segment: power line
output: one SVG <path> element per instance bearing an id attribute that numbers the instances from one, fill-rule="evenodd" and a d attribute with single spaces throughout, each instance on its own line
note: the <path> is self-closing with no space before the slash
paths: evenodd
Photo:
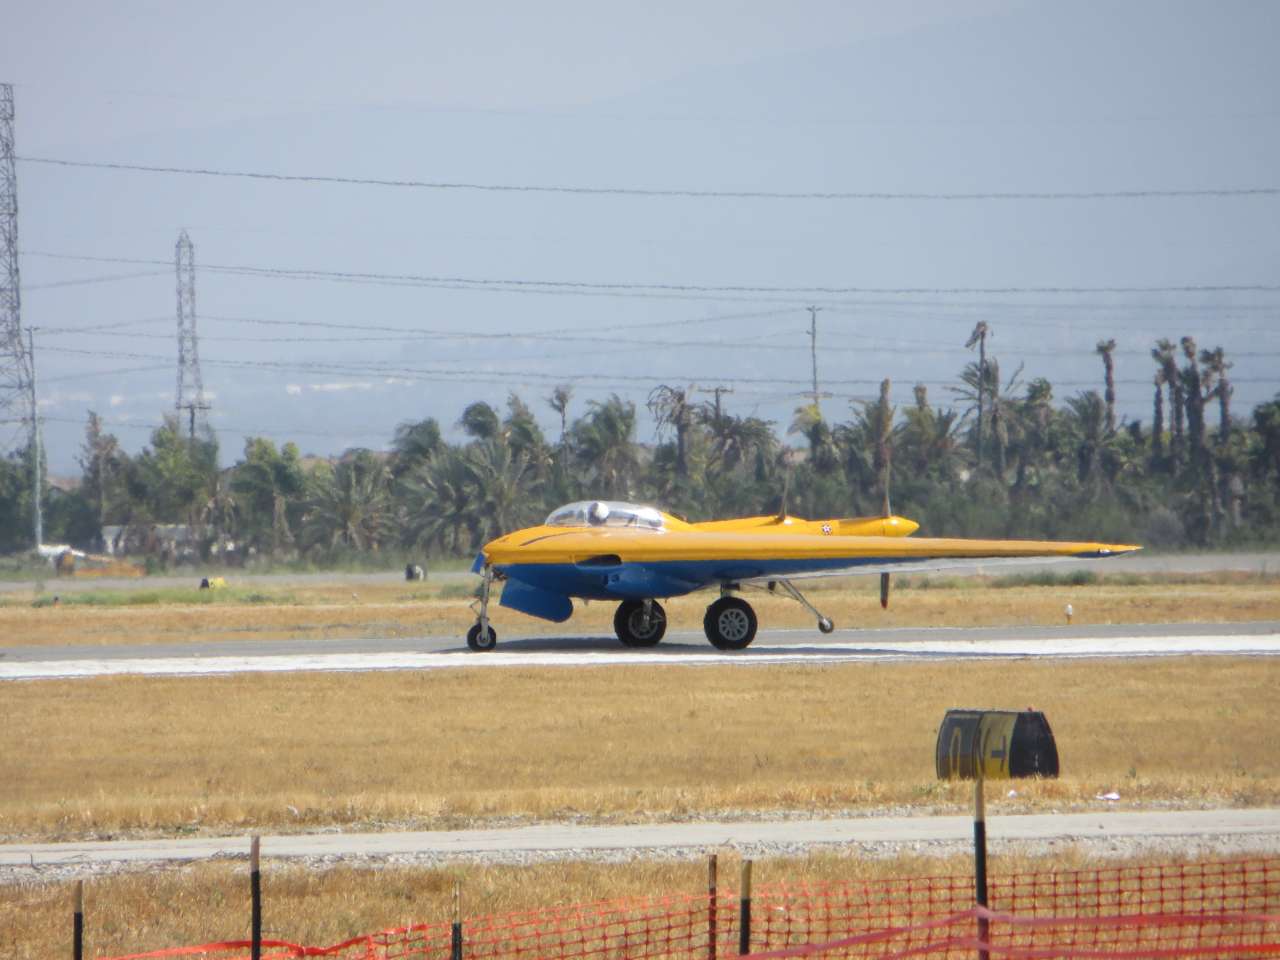
<path id="1" fill-rule="evenodd" d="M 575 372 L 571 374 L 506 368 L 492 369 L 427 368 L 398 365 L 383 361 L 359 363 L 332 361 L 215 360 L 206 358 L 204 364 L 267 371 L 288 371 L 314 375 L 387 377 L 423 381 L 455 382 L 459 381 L 510 384 L 513 379 L 529 382 L 537 381 L 551 383 L 602 381 L 606 384 L 638 383 L 653 384 L 668 380 L 697 381 L 700 377 L 691 373 L 653 372 L 641 374 L 590 373 Z M 109 359 L 159 361 L 169 359 L 162 356 L 129 352 L 112 352 L 66 347 L 44 347 L 46 352 L 91 356 Z M 773 385 L 805 388 L 810 386 L 810 380 L 802 378 L 765 377 L 722 377 L 729 384 Z M 876 386 L 882 377 L 826 380 L 829 386 Z M 1232 378 L 1233 384 L 1275 383 L 1274 377 L 1258 378 Z M 1117 379 L 1117 385 L 1151 387 L 1151 379 Z M 1098 379 L 1053 382 L 1055 386 L 1096 386 Z M 955 385 L 955 378 L 912 381 L 934 386 Z"/>
<path id="2" fill-rule="evenodd" d="M 996 295 L 1027 294 L 1113 294 L 1247 292 L 1280 292 L 1280 284 L 1229 284 L 1223 283 L 1156 285 L 1071 286 L 1067 285 L 974 287 L 771 286 L 742 284 L 682 284 L 655 282 L 615 282 L 513 278 L 481 278 L 441 275 L 397 274 L 342 270 L 265 267 L 246 265 L 204 264 L 200 270 L 235 275 L 400 285 L 440 286 L 447 283 L 459 289 L 498 288 L 513 291 L 531 289 L 552 290 L 556 292 L 631 292 L 757 294 L 899 295 L 968 294 Z M 59 254 L 28 250 L 27 256 L 142 265 L 168 265 L 163 261 L 148 259 Z"/>
<path id="3" fill-rule="evenodd" d="M 81 278 L 77 278 L 34 284 L 27 283 L 23 285 L 25 291 L 40 289 L 50 289 L 74 286 L 96 284 L 124 280 L 165 275 L 168 271 L 143 271 Z"/>
<path id="4" fill-rule="evenodd" d="M 798 200 L 813 201 L 1050 201 L 1255 197 L 1280 195 L 1280 187 L 1213 187 L 1182 189 L 1142 189 L 1091 191 L 1007 191 L 954 192 L 832 191 L 780 191 L 677 189 L 638 187 L 601 187 L 574 185 L 537 185 L 291 174 L 225 169 L 152 165 L 106 161 L 91 161 L 49 157 L 18 157 L 21 162 L 65 167 L 283 182 L 309 183 L 484 192 L 556 194 L 653 198 Z"/>

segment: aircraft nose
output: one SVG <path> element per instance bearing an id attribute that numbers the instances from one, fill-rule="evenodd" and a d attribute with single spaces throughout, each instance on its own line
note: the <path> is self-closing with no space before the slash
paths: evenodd
<path id="1" fill-rule="evenodd" d="M 903 517 L 895 516 L 889 516 L 885 522 L 885 534 L 892 536 L 908 536 L 915 532 L 919 529 L 919 524 L 912 520 Z"/>

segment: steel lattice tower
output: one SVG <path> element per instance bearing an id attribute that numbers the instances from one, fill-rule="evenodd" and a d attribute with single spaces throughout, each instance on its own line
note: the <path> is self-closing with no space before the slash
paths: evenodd
<path id="1" fill-rule="evenodd" d="M 15 108 L 12 84 L 0 84 L 0 424 L 26 421 L 35 433 L 35 411 L 30 408 L 31 363 L 21 322 L 21 309 L 18 254 L 18 214 L 14 131 Z"/>
<path id="2" fill-rule="evenodd" d="M 203 426 L 206 422 L 203 414 L 209 409 L 204 393 L 198 353 L 198 342 L 196 326 L 194 249 L 187 232 L 183 229 L 175 246 L 175 262 L 177 281 L 177 309 L 178 365 L 175 407 L 180 416 L 184 410 L 188 412 L 189 437 L 194 440 L 198 414 Z"/>

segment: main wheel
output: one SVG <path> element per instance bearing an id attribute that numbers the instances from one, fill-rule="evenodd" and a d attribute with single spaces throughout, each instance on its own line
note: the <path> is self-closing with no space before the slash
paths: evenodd
<path id="1" fill-rule="evenodd" d="M 704 620 L 704 630 L 709 641 L 719 650 L 742 650 L 749 646 L 756 635 L 758 622 L 752 607 L 745 601 L 737 597 L 722 597 L 708 607 Z"/>
<path id="2" fill-rule="evenodd" d="M 651 601 L 647 626 L 644 621 L 644 602 L 636 600 L 628 600 L 619 604 L 614 619 L 615 632 L 622 643 L 629 647 L 650 647 L 658 644 L 664 636 L 666 627 L 666 618 L 664 608 L 656 601 Z"/>
<path id="3" fill-rule="evenodd" d="M 468 631 L 466 637 L 467 646 L 473 651 L 484 652 L 493 650 L 497 641 L 497 634 L 491 624 L 488 628 L 486 637 L 482 638 L 480 625 L 477 621 Z"/>

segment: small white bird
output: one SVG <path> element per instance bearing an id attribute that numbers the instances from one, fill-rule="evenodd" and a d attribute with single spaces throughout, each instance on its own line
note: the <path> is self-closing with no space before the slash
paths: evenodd
<path id="1" fill-rule="evenodd" d="M 1072 604 L 1067 603 L 1064 611 L 1067 623 L 1069 624 L 1072 622 L 1073 614 L 1074 613 Z"/>

